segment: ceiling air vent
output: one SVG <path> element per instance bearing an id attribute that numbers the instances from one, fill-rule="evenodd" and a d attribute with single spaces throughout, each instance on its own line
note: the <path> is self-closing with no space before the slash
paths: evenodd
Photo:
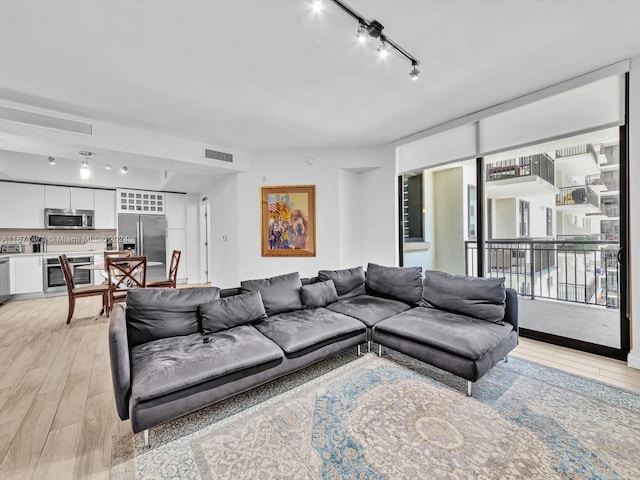
<path id="1" fill-rule="evenodd" d="M 56 130 L 72 133 L 86 135 L 93 135 L 93 125 L 85 122 L 70 120 L 42 114 L 0 106 L 0 120 L 10 121 L 12 122 Z"/>
<path id="2" fill-rule="evenodd" d="M 232 163 L 233 161 L 233 155 L 229 153 L 226 153 L 209 149 L 205 149 L 205 158 L 218 160 L 227 162 Z"/>

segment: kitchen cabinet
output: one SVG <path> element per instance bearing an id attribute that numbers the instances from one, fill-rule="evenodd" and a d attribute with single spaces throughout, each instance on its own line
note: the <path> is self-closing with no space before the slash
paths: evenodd
<path id="1" fill-rule="evenodd" d="M 33 256 L 13 256 L 10 258 L 11 286 L 11 294 L 19 294 L 43 292 L 43 257 L 39 255 Z"/>
<path id="2" fill-rule="evenodd" d="M 56 186 L 52 185 L 44 185 L 44 204 L 45 208 L 58 209 L 70 209 L 70 191 L 69 187 Z"/>
<path id="3" fill-rule="evenodd" d="M 24 183 L 0 182 L 0 203 L 3 207 L 2 215 L 0 215 L 0 228 L 9 228 L 13 229 L 26 228 L 36 228 L 40 229 L 44 227 L 44 186 Z"/>
<path id="4" fill-rule="evenodd" d="M 186 194 L 166 193 L 166 209 L 167 225 L 169 229 L 186 229 Z"/>
<path id="5" fill-rule="evenodd" d="M 99 190 L 97 189 L 93 191 L 94 197 L 94 211 L 95 209 L 94 223 L 96 229 L 116 229 L 116 216 L 115 211 L 116 207 L 115 203 L 116 197 L 115 191 L 109 190 Z"/>
<path id="6" fill-rule="evenodd" d="M 80 188 L 70 187 L 70 208 L 73 210 L 94 210 L 94 190 L 87 188 Z"/>
<path id="7" fill-rule="evenodd" d="M 49 185 L 44 185 L 45 193 L 44 202 L 45 208 L 72 210 L 94 210 L 94 193 L 93 189 L 85 188 L 68 187 Z"/>
<path id="8" fill-rule="evenodd" d="M 178 280 L 187 281 L 187 240 L 186 229 L 169 229 L 167 233 L 166 270 L 168 275 L 173 250 L 179 250 L 182 252 L 177 275 Z"/>

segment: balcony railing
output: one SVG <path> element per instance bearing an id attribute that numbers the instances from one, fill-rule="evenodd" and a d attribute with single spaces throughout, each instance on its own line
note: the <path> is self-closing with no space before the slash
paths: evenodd
<path id="1" fill-rule="evenodd" d="M 589 175 L 585 177 L 585 181 L 586 185 L 601 185 L 605 186 L 607 191 L 619 191 L 619 170 L 611 170 L 598 173 L 599 174 Z"/>
<path id="2" fill-rule="evenodd" d="M 545 154 L 539 154 L 528 156 L 505 160 L 486 165 L 486 177 L 487 181 L 492 181 L 536 175 L 553 185 L 554 183 L 555 167 L 554 160 L 549 157 Z"/>
<path id="3" fill-rule="evenodd" d="M 560 188 L 560 192 L 556 196 L 556 205 L 559 206 L 582 205 L 591 205 L 597 208 L 599 208 L 600 203 L 598 194 L 588 185 L 581 186 L 573 186 Z"/>
<path id="4" fill-rule="evenodd" d="M 570 302 L 604 306 L 610 308 L 617 308 L 619 273 L 617 260 L 618 242 L 580 239 L 574 240 L 538 240 L 506 239 L 485 241 L 484 263 L 485 267 L 484 277 L 505 277 L 505 285 L 515 289 L 519 294 L 534 299 L 538 297 Z M 467 275 L 477 276 L 477 257 L 478 253 L 476 241 L 465 241 L 465 265 Z"/>

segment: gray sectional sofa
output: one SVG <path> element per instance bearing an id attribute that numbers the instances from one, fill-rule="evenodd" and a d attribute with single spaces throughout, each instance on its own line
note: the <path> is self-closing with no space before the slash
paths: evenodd
<path id="1" fill-rule="evenodd" d="M 439 272 L 425 272 L 424 279 L 420 267 L 398 268 L 369 264 L 366 277 L 362 267 L 336 271 L 322 270 L 314 279 L 301 279 L 296 272 L 267 279 L 243 281 L 240 288 L 221 290 L 215 287 L 175 289 L 138 289 L 129 292 L 126 307 L 117 304 L 111 316 L 109 332 L 111 367 L 117 411 L 122 421 L 131 418 L 133 433 L 142 432 L 147 446 L 150 428 L 215 403 L 351 348 L 367 344 L 370 351 L 372 342 L 388 347 L 468 379 L 468 395 L 472 385 L 517 345 L 517 296 L 514 290 L 504 288 L 503 279 L 483 279 L 453 276 Z"/>

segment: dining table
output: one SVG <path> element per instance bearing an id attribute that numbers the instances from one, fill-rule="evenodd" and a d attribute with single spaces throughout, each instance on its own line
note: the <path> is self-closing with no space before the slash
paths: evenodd
<path id="1" fill-rule="evenodd" d="M 78 269 L 96 271 L 105 270 L 104 264 L 85 264 L 87 265 L 83 265 L 75 266 L 76 269 Z M 161 266 L 165 264 L 163 262 L 153 261 L 148 261 L 146 265 L 148 267 Z M 127 257 L 123 257 L 126 261 Z"/>

